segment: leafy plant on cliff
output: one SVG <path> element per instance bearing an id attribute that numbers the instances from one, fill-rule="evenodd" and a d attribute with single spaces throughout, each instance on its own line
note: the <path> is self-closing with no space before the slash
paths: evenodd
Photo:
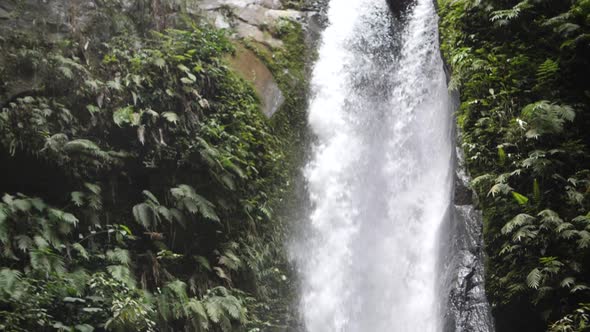
<path id="1" fill-rule="evenodd" d="M 460 89 L 462 102 L 457 115 L 469 170 L 475 178 L 472 184 L 479 195 L 485 221 L 484 233 L 488 257 L 486 286 L 499 331 L 544 330 L 582 331 L 586 329 L 584 305 L 590 298 L 590 254 L 588 246 L 588 221 L 590 184 L 588 137 L 590 93 L 587 77 L 590 73 L 589 15 L 590 3 L 586 0 L 550 1 L 440 0 L 442 50 L 454 72 L 450 87 Z"/>
<path id="2" fill-rule="evenodd" d="M 29 84 L 15 96 L 2 91 L 0 119 L 0 155 L 8 171 L 1 176 L 7 192 L 0 204 L 0 248 L 2 252 L 0 276 L 0 327 L 7 330 L 117 330 L 170 331 L 177 330 L 228 331 L 268 324 L 254 314 L 269 292 L 257 286 L 273 267 L 268 252 L 279 226 L 271 209 L 285 182 L 280 142 L 258 109 L 258 101 L 251 87 L 227 68 L 222 58 L 234 49 L 224 33 L 207 26 L 191 26 L 183 30 L 171 29 L 141 37 L 123 34 L 91 47 L 93 55 L 83 51 L 87 47 L 75 40 L 58 44 L 16 35 L 0 40 L 8 58 L 2 69 L 8 73 L 6 86 Z M 28 174 L 19 169 L 24 161 L 35 172 Z M 25 62 L 32 72 L 19 76 Z"/>

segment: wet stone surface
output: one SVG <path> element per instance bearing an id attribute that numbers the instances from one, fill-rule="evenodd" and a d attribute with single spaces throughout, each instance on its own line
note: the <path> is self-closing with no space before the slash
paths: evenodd
<path id="1" fill-rule="evenodd" d="M 468 187 L 469 177 L 463 165 L 461 151 L 457 149 L 458 163 L 456 170 L 455 193 L 454 203 L 451 207 L 448 223 L 441 228 L 441 246 L 440 269 L 442 277 L 439 286 L 441 313 L 443 320 L 443 332 L 494 332 L 494 325 L 490 307 L 485 292 L 483 239 L 482 235 L 482 215 L 474 206 L 473 192 Z"/>

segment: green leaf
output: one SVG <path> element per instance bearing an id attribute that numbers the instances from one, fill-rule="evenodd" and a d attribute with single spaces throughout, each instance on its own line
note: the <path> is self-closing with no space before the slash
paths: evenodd
<path id="1" fill-rule="evenodd" d="M 190 69 L 184 65 L 183 64 L 179 64 L 177 67 L 177 68 L 186 73 L 189 73 L 190 71 Z"/>
<path id="2" fill-rule="evenodd" d="M 488 196 L 491 196 L 490 195 L 494 197 L 498 195 L 499 194 L 507 194 L 513 190 L 514 189 L 507 184 L 505 183 L 497 183 L 492 187 L 488 193 Z"/>
<path id="3" fill-rule="evenodd" d="M 62 221 L 74 226 L 78 223 L 78 220 L 73 214 L 69 213 L 56 209 L 49 209 L 48 211 L 51 218 L 55 220 Z"/>
<path id="4" fill-rule="evenodd" d="M 209 320 L 207 312 L 202 302 L 194 298 L 189 300 L 187 304 L 187 310 L 192 318 L 192 319 L 196 320 L 199 327 L 205 330 L 209 329 Z"/>
<path id="5" fill-rule="evenodd" d="M 0 294 L 5 293 L 9 295 L 16 294 L 20 287 L 20 282 L 22 278 L 22 274 L 20 271 L 7 268 L 3 267 L 4 268 L 0 268 Z"/>
<path id="6" fill-rule="evenodd" d="M 100 112 L 100 108 L 94 105 L 87 105 L 86 108 L 87 109 L 89 113 L 94 114 L 95 114 Z"/>
<path id="7" fill-rule="evenodd" d="M 120 108 L 116 111 L 113 114 L 113 120 L 117 126 L 121 127 L 125 124 L 131 124 L 133 120 L 133 118 L 134 110 L 132 106 L 125 106 L 127 107 Z"/>
<path id="8" fill-rule="evenodd" d="M 150 191 L 146 190 L 145 189 L 142 193 L 147 199 L 154 203 L 158 205 L 160 204 L 158 200 Z"/>
<path id="9" fill-rule="evenodd" d="M 503 147 L 498 147 L 498 160 L 500 165 L 505 165 L 506 159 L 506 153 Z"/>
<path id="10" fill-rule="evenodd" d="M 13 201 L 13 206 L 17 208 L 20 211 L 24 212 L 28 212 L 32 207 L 32 205 L 30 201 L 26 199 L 17 199 Z"/>
<path id="11" fill-rule="evenodd" d="M 206 257 L 200 256 L 195 256 L 195 258 L 199 264 L 199 265 L 203 267 L 208 271 L 212 271 L 211 266 L 209 262 Z"/>
<path id="12" fill-rule="evenodd" d="M 123 265 L 127 266 L 131 263 L 130 255 L 129 251 L 124 249 L 118 248 L 113 249 L 115 250 L 108 250 L 106 254 L 108 260 L 115 263 L 119 263 Z"/>
<path id="13" fill-rule="evenodd" d="M 77 191 L 71 193 L 71 200 L 77 207 L 81 207 L 83 205 L 83 201 L 84 193 Z"/>
<path id="14" fill-rule="evenodd" d="M 512 195 L 513 197 L 519 205 L 524 205 L 528 203 L 529 199 L 525 196 L 517 192 L 513 191 L 512 190 Z"/>
<path id="15" fill-rule="evenodd" d="M 78 324 L 80 325 L 76 325 L 75 328 L 76 331 L 85 332 L 92 332 L 94 331 L 94 327 L 88 324 Z"/>
<path id="16" fill-rule="evenodd" d="M 61 66 L 57 68 L 66 78 L 71 79 L 73 77 L 73 73 L 71 69 L 65 66 Z"/>
<path id="17" fill-rule="evenodd" d="M 527 214 L 519 214 L 516 216 L 505 225 L 501 230 L 502 234 L 508 234 L 512 233 L 512 231 L 519 227 L 526 225 L 529 225 L 535 218 Z"/>
<path id="18" fill-rule="evenodd" d="M 155 59 L 154 60 L 154 65 L 155 65 L 161 69 L 165 67 L 166 65 L 166 61 L 162 58 L 157 58 Z"/>
<path id="19" fill-rule="evenodd" d="M 107 270 L 111 276 L 115 279 L 128 285 L 129 287 L 134 288 L 135 286 L 135 280 L 132 275 L 131 272 L 127 266 L 119 265 L 109 265 L 111 266 L 107 266 Z"/>
<path id="20" fill-rule="evenodd" d="M 571 288 L 570 292 L 573 293 L 575 293 L 581 291 L 585 291 L 590 290 L 590 287 L 587 286 L 583 284 L 578 284 Z"/>
<path id="21" fill-rule="evenodd" d="M 187 84 L 187 85 L 195 83 L 193 81 L 186 77 L 183 77 L 180 79 L 183 84 Z"/>
<path id="22" fill-rule="evenodd" d="M 172 112 L 165 112 L 161 114 L 168 122 L 176 124 L 179 122 L 179 117 L 176 113 Z"/>
<path id="23" fill-rule="evenodd" d="M 118 91 L 121 91 L 123 88 L 123 86 L 122 86 L 119 78 L 118 77 L 114 80 L 108 81 L 106 84 L 108 88 Z"/>
<path id="24" fill-rule="evenodd" d="M 86 182 L 84 185 L 87 189 L 96 195 L 100 195 L 101 193 L 101 189 L 100 185 L 96 184 L 94 184 Z"/>
<path id="25" fill-rule="evenodd" d="M 221 319 L 222 313 L 222 309 L 218 301 L 206 301 L 205 304 L 205 308 L 210 319 L 212 321 L 215 323 L 219 323 Z"/>
<path id="26" fill-rule="evenodd" d="M 132 235 L 132 233 L 130 229 L 130 228 L 125 225 L 121 224 L 119 224 L 118 227 L 129 235 Z"/>
<path id="27" fill-rule="evenodd" d="M 17 242 L 17 246 L 21 251 L 25 252 L 29 251 L 32 247 L 33 245 L 33 241 L 29 236 L 25 235 L 19 235 L 14 237 Z"/>
<path id="28" fill-rule="evenodd" d="M 62 301 L 67 302 L 74 303 L 78 302 L 80 303 L 84 303 L 87 301 L 81 298 L 73 297 L 66 297 L 62 299 L 64 300 Z"/>
<path id="29" fill-rule="evenodd" d="M 587 230 L 583 230 L 578 232 L 578 236 L 580 237 L 577 243 L 579 249 L 585 249 L 589 247 L 590 247 L 590 232 L 586 231 Z"/>
<path id="30" fill-rule="evenodd" d="M 145 203 L 141 203 L 134 206 L 132 210 L 135 221 L 142 225 L 147 229 L 149 229 L 153 226 L 155 226 L 158 224 L 155 212 L 151 206 Z"/>
<path id="31" fill-rule="evenodd" d="M 226 280 L 229 282 L 231 282 L 231 280 L 230 278 L 222 268 L 218 267 L 214 267 L 213 269 L 219 278 Z"/>
<path id="32" fill-rule="evenodd" d="M 89 259 L 89 255 L 85 248 L 79 243 L 74 243 L 72 246 L 80 255 L 83 259 L 87 260 Z"/>
<path id="33" fill-rule="evenodd" d="M 539 289 L 537 288 L 539 288 L 542 276 L 541 272 L 539 269 L 535 268 L 528 274 L 527 279 L 527 284 L 529 288 Z"/>
<path id="34" fill-rule="evenodd" d="M 575 283 L 575 278 L 571 277 L 567 277 L 563 279 L 560 284 L 560 287 L 565 288 L 571 288 Z"/>

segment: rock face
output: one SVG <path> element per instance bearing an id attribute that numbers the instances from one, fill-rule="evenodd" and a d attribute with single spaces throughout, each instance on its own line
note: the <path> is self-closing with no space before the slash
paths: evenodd
<path id="1" fill-rule="evenodd" d="M 90 45 L 104 41 L 121 31 L 143 34 L 152 29 L 161 29 L 175 26 L 181 19 L 182 13 L 205 18 L 218 28 L 230 30 L 235 38 L 255 41 L 272 49 L 283 47 L 283 41 L 272 36 L 271 31 L 276 31 L 285 20 L 295 21 L 304 24 L 309 38 L 317 38 L 321 25 L 314 7 L 300 11 L 284 8 L 281 0 L 196 0 L 169 4 L 156 0 L 121 0 L 105 6 L 103 1 L 93 0 L 0 0 L 0 38 L 10 35 L 15 31 L 41 33 L 46 40 L 53 41 L 67 38 L 73 34 L 80 34 Z M 269 117 L 276 112 L 285 99 L 268 68 L 251 52 L 239 46 L 236 56 L 230 59 L 231 66 L 240 73 L 243 78 L 252 82 L 262 103 L 262 111 Z M 4 87 L 4 93 L 9 99 L 21 90 L 16 87 Z M 0 65 L 3 57 L 0 53 Z"/>
<path id="2" fill-rule="evenodd" d="M 474 206 L 474 194 L 469 187 L 470 178 L 463 163 L 463 155 L 459 146 L 456 150 L 456 175 L 454 200 L 449 212 L 448 223 L 441 228 L 440 245 L 441 251 L 439 269 L 442 273 L 439 288 L 441 312 L 443 319 L 443 332 L 491 332 L 495 331 L 490 307 L 485 292 L 484 258 L 482 228 L 482 215 Z M 456 94 L 454 100 L 459 100 Z"/>
<path id="3" fill-rule="evenodd" d="M 232 31 L 236 39 L 242 39 L 251 40 L 270 48 L 274 49 L 283 47 L 283 43 L 280 39 L 273 37 L 271 32 L 279 29 L 286 20 L 299 22 L 303 25 L 311 45 L 318 39 L 321 28 L 320 15 L 314 6 L 302 11 L 290 9 L 284 9 L 282 2 L 278 0 L 204 0 L 196 2 L 192 11 L 196 14 L 205 17 L 218 28 Z M 267 117 L 271 117 L 279 108 L 284 101 L 284 96 L 270 72 L 254 53 L 242 47 L 238 47 L 236 54 L 230 61 L 231 66 L 240 73 L 243 78 L 252 82 L 262 103 L 262 111 Z"/>
<path id="4" fill-rule="evenodd" d="M 402 16 L 405 12 L 406 10 L 414 0 L 386 0 L 393 14 L 398 17 Z"/>
<path id="5" fill-rule="evenodd" d="M 255 54 L 251 51 L 242 46 L 237 45 L 235 55 L 229 59 L 232 68 L 236 71 L 245 79 L 252 82 L 261 101 L 263 114 L 270 118 L 278 109 L 284 101 L 284 97 L 282 93 L 269 70 Z"/>
<path id="6" fill-rule="evenodd" d="M 282 19 L 304 22 L 310 13 L 297 11 L 290 9 L 283 9 L 281 2 L 278 0 L 204 0 L 197 3 L 196 7 L 204 16 L 209 18 L 218 28 L 232 28 L 240 38 L 249 38 L 266 45 L 270 47 L 281 47 L 282 43 L 279 39 L 273 38 L 269 30 L 279 24 Z"/>

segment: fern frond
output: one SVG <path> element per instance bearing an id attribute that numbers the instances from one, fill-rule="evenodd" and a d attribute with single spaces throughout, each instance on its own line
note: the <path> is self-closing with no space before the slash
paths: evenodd
<path id="1" fill-rule="evenodd" d="M 503 10 L 497 10 L 492 12 L 490 18 L 490 22 L 494 22 L 498 25 L 505 25 L 512 21 L 520 16 L 521 12 L 532 7 L 528 0 L 524 0 L 519 3 L 512 8 Z"/>
<path id="2" fill-rule="evenodd" d="M 527 214 L 520 214 L 516 216 L 504 226 L 501 230 L 502 234 L 509 234 L 513 232 L 513 230 L 517 228 L 525 225 L 529 225 L 534 219 L 535 218 Z"/>
<path id="3" fill-rule="evenodd" d="M 72 246 L 72 248 L 76 250 L 84 260 L 88 260 L 89 259 L 89 255 L 85 248 L 79 243 L 74 243 Z"/>
<path id="4" fill-rule="evenodd" d="M 118 263 L 124 265 L 128 267 L 131 262 L 130 254 L 128 250 L 119 248 L 115 248 L 114 250 L 109 250 L 106 252 L 106 256 L 109 261 L 114 263 Z"/>
<path id="5" fill-rule="evenodd" d="M 513 188 L 508 185 L 509 184 L 503 183 L 497 183 L 492 187 L 488 193 L 488 197 L 490 195 L 494 197 L 498 195 L 499 194 L 507 194 L 513 191 Z"/>
<path id="6" fill-rule="evenodd" d="M 219 222 L 220 220 L 215 211 L 215 206 L 210 202 L 202 196 L 197 194 L 192 187 L 183 184 L 171 189 L 171 193 L 178 201 L 182 206 L 192 214 L 200 213 L 204 217 L 211 220 Z"/>
<path id="7" fill-rule="evenodd" d="M 541 271 L 537 268 L 534 268 L 527 276 L 527 286 L 530 288 L 538 289 L 540 285 L 542 277 L 542 275 Z"/>
<path id="8" fill-rule="evenodd" d="M 199 329 L 208 330 L 210 325 L 209 322 L 209 317 L 207 313 L 206 309 L 202 302 L 194 298 L 191 298 L 186 305 L 193 327 L 197 330 Z"/>
<path id="9" fill-rule="evenodd" d="M 20 287 L 20 282 L 22 277 L 22 273 L 20 271 L 7 268 L 2 268 L 0 271 L 0 294 L 6 293 L 10 296 L 16 295 Z"/>
<path id="10" fill-rule="evenodd" d="M 141 203 L 134 206 L 132 210 L 135 221 L 143 226 L 147 229 L 154 227 L 159 224 L 157 215 L 151 206 L 145 203 Z"/>
<path id="11" fill-rule="evenodd" d="M 560 283 L 560 287 L 565 288 L 571 288 L 575 283 L 575 278 L 573 277 L 565 277 Z"/>
<path id="12" fill-rule="evenodd" d="M 559 66 L 557 62 L 556 62 L 551 59 L 548 59 L 540 65 L 537 71 L 537 82 L 542 83 L 551 79 L 552 79 L 559 70 Z"/>
<path id="13" fill-rule="evenodd" d="M 128 267 L 123 265 L 111 265 L 107 266 L 107 270 L 114 279 L 119 281 L 125 284 L 131 288 L 135 288 L 136 282 L 134 278 L 132 273 Z"/>
<path id="14" fill-rule="evenodd" d="M 578 236 L 580 237 L 577 242 L 578 249 L 585 249 L 589 247 L 590 247 L 590 232 L 586 231 L 587 230 L 583 230 L 578 232 Z"/>

